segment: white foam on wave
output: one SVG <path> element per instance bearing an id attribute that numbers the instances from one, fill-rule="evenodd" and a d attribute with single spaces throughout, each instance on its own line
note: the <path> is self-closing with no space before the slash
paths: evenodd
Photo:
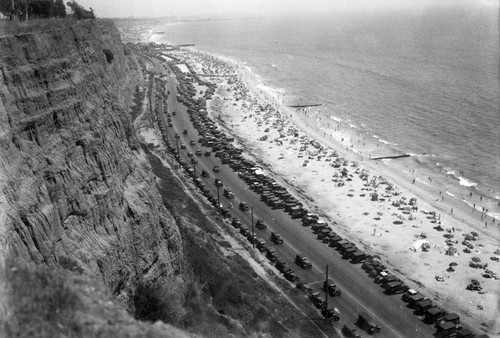
<path id="1" fill-rule="evenodd" d="M 341 122 L 344 121 L 340 118 L 334 116 L 330 116 L 330 120 L 331 119 L 337 122 Z"/>
<path id="2" fill-rule="evenodd" d="M 455 195 L 452 193 L 448 191 L 445 192 L 445 193 L 450 196 L 456 198 L 457 198 L 456 195 Z"/>
<path id="3" fill-rule="evenodd" d="M 380 142 L 388 145 L 391 144 L 389 142 L 382 139 L 379 139 Z"/>
<path id="4" fill-rule="evenodd" d="M 458 177 L 459 183 L 461 185 L 467 187 L 476 187 L 477 185 L 478 184 L 467 179 L 462 177 Z"/>
<path id="5" fill-rule="evenodd" d="M 355 125 L 351 123 L 349 123 L 349 126 L 354 129 L 355 129 L 359 128 Z"/>

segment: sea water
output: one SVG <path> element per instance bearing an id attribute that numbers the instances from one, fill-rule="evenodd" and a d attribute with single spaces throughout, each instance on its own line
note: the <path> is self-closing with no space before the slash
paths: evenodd
<path id="1" fill-rule="evenodd" d="M 486 7 L 473 6 L 469 8 L 426 8 L 416 11 L 360 11 L 349 13 L 333 13 L 320 15 L 187 21 L 160 27 L 166 34 L 155 37 L 155 41 L 175 44 L 194 43 L 198 49 L 230 57 L 244 62 L 270 86 L 284 90 L 286 94 L 280 99 L 287 105 L 318 103 L 325 105 L 315 109 L 318 113 L 331 121 L 356 130 L 361 137 L 379 141 L 381 146 L 413 155 L 408 166 L 416 167 L 422 176 L 432 178 L 448 195 L 463 199 L 471 193 L 482 195 L 495 207 L 500 196 L 500 111 L 498 10 Z"/>

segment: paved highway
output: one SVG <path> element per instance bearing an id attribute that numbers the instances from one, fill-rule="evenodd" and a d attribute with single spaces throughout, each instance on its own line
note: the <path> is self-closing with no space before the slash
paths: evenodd
<path id="1" fill-rule="evenodd" d="M 249 189 L 246 185 L 229 166 L 221 164 L 219 158 L 203 156 L 195 156 L 200 161 L 196 165 L 197 177 L 203 168 L 210 174 L 210 178 L 203 178 L 204 182 L 215 192 L 214 178 L 219 177 L 225 186 L 230 187 L 236 197 L 230 202 L 235 206 L 230 211 L 233 216 L 239 218 L 251 230 L 251 216 L 249 211 L 245 212 L 238 209 L 239 201 L 246 201 L 254 210 L 254 220 L 261 219 L 268 225 L 268 229 L 262 230 L 254 229 L 258 238 L 265 238 L 268 247 L 274 246 L 279 256 L 287 261 L 288 265 L 295 271 L 302 281 L 319 291 L 325 278 L 325 266 L 329 265 L 329 276 L 341 289 L 342 295 L 338 297 L 329 297 L 329 306 L 339 308 L 342 318 L 336 326 L 340 327 L 345 323 L 352 323 L 356 321 L 359 312 L 364 311 L 370 313 L 382 330 L 377 335 L 385 337 L 423 337 L 432 336 L 435 331 L 433 326 L 427 325 L 408 308 L 399 295 L 385 295 L 381 286 L 375 283 L 361 268 L 361 264 L 354 265 L 343 259 L 337 251 L 316 239 L 310 228 L 302 226 L 300 219 L 291 219 L 289 215 L 281 210 L 273 210 L 260 200 L 260 195 Z M 169 140 L 175 144 L 174 133 L 180 134 L 179 144 L 184 143 L 188 149 L 180 151 L 182 159 L 190 164 L 187 152 L 195 153 L 195 149 L 209 150 L 197 142 L 199 135 L 192 125 L 185 107 L 176 100 L 176 76 L 170 71 L 167 82 L 167 90 L 171 92 L 168 98 L 168 111 L 171 115 L 175 111 L 176 115 L 172 117 L 173 127 L 167 129 Z M 293 263 L 296 253 L 305 253 L 313 265 L 313 269 L 303 270 Z M 273 245 L 269 239 L 271 231 L 282 234 L 285 244 Z M 220 201 L 223 205 L 228 206 L 230 200 L 223 197 L 221 189 Z M 212 171 L 213 165 L 219 165 L 222 170 L 217 174 Z M 189 144 L 191 140 L 197 141 L 194 147 Z M 290 188 L 283 184 L 289 192 L 294 192 Z M 184 129 L 188 131 L 187 135 L 183 134 Z M 366 334 L 361 328 L 359 333 Z"/>

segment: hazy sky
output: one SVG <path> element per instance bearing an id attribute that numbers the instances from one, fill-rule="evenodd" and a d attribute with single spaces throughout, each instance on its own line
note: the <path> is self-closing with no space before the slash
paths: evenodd
<path id="1" fill-rule="evenodd" d="M 98 17 L 149 17 L 203 15 L 229 15 L 282 14 L 308 12 L 318 12 L 346 10 L 405 8 L 409 7 L 420 8 L 438 3 L 442 5 L 455 5 L 460 6 L 466 3 L 476 3 L 487 6 L 498 6 L 500 0 L 76 0 L 85 7 L 92 7 Z"/>

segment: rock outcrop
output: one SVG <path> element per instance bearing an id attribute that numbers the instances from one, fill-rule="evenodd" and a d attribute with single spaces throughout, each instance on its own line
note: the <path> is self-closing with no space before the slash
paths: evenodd
<path id="1" fill-rule="evenodd" d="M 133 290 L 138 280 L 160 281 L 177 274 L 182 270 L 183 255 L 180 234 L 174 220 L 163 205 L 145 155 L 134 135 L 128 111 L 135 88 L 141 85 L 143 76 L 136 60 L 124 48 L 117 30 L 110 21 L 71 21 L 65 20 L 41 30 L 0 37 L 0 260 L 12 259 L 77 270 L 103 281 L 115 296 L 126 306 L 130 306 Z"/>

